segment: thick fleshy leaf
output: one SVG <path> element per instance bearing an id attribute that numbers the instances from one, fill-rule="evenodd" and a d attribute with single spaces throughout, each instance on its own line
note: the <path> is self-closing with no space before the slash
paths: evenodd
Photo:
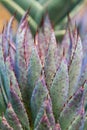
<path id="1" fill-rule="evenodd" d="M 48 15 L 46 15 L 46 16 L 43 23 L 43 28 L 46 41 L 47 45 L 49 45 L 50 40 L 51 36 L 51 32 L 52 28 L 51 22 Z"/>
<path id="2" fill-rule="evenodd" d="M 36 84 L 32 94 L 31 101 L 31 107 L 33 119 L 34 121 L 40 108 L 42 104 L 47 97 L 48 93 L 48 91 L 45 84 L 44 78 L 42 77 L 43 78 L 39 80 Z"/>
<path id="3" fill-rule="evenodd" d="M 84 116 L 83 111 L 82 109 L 81 113 L 78 114 L 75 118 L 71 124 L 68 128 L 68 130 L 78 130 L 76 129 L 80 130 L 83 130 L 84 128 Z"/>
<path id="4" fill-rule="evenodd" d="M 15 92 L 12 86 L 11 86 L 10 90 L 11 98 L 11 102 L 14 110 L 17 115 L 17 116 L 19 119 L 21 123 L 23 128 L 26 130 L 30 130 L 29 126 L 29 122 L 27 114 L 23 103 L 20 98 L 20 96 L 19 98 L 16 92 Z"/>
<path id="5" fill-rule="evenodd" d="M 58 70 L 57 71 L 51 86 L 50 90 L 50 94 L 51 96 L 53 109 L 54 115 L 56 119 L 57 120 L 58 120 L 61 110 L 63 107 L 63 106 L 66 102 L 68 98 L 68 94 L 69 84 L 69 79 L 68 72 L 67 63 L 65 58 L 64 56 L 61 62 L 61 64 Z"/>
<path id="6" fill-rule="evenodd" d="M 69 47 L 70 45 L 70 40 L 69 29 L 67 29 L 61 44 L 62 44 L 62 48 L 66 49 L 65 50 L 65 54 L 68 61 L 70 56 L 71 50 Z M 68 54 L 69 52 L 69 56 Z M 62 52 L 62 49 L 61 50 Z"/>
<path id="7" fill-rule="evenodd" d="M 52 109 L 52 103 L 50 98 L 48 94 L 48 98 L 49 99 L 45 100 L 44 105 L 46 112 L 48 118 L 50 123 L 50 127 L 53 129 L 55 125 L 55 120 Z"/>
<path id="8" fill-rule="evenodd" d="M 70 125 L 73 120 L 76 116 L 78 112 L 81 108 L 82 104 L 83 94 L 84 90 L 82 86 L 80 89 L 79 87 L 79 89 L 68 102 L 65 106 L 60 114 L 59 120 L 60 124 L 62 130 L 67 130 L 67 129 Z"/>
<path id="9" fill-rule="evenodd" d="M 2 85 L 3 87 L 3 88 L 8 99 L 10 98 L 9 95 L 10 90 L 9 92 L 10 83 L 9 85 L 9 80 L 7 72 L 6 67 L 4 63 L 3 51 L 2 44 L 2 35 L 0 35 L 0 79 L 2 83 L 1 87 Z"/>
<path id="10" fill-rule="evenodd" d="M 51 36 L 52 26 L 49 18 L 47 14 L 43 22 L 43 28 L 39 30 L 37 34 L 36 33 L 35 41 L 38 52 L 43 66 L 44 66 L 46 54 L 47 54 L 49 43 Z"/>
<path id="11" fill-rule="evenodd" d="M 62 45 L 65 50 L 65 55 L 67 59 L 68 65 L 70 64 L 73 54 L 75 50 L 75 48 L 77 41 L 77 30 L 75 26 L 75 30 L 73 30 L 73 26 L 70 19 L 68 19 L 68 27 L 64 36 L 62 43 Z"/>
<path id="12" fill-rule="evenodd" d="M 45 109 L 44 104 L 44 102 L 38 112 L 37 116 L 34 123 L 34 128 L 38 128 L 37 127 L 40 122 L 40 121 L 44 114 Z"/>
<path id="13" fill-rule="evenodd" d="M 8 50 L 9 46 L 7 38 L 7 25 L 5 25 L 3 31 L 2 36 L 2 40 L 3 52 L 4 58 L 5 60 L 8 55 Z"/>
<path id="14" fill-rule="evenodd" d="M 10 103 L 8 105 L 7 111 L 6 109 L 5 117 L 10 126 L 15 130 L 23 130 L 23 129 L 18 118 L 13 109 Z"/>
<path id="15" fill-rule="evenodd" d="M 8 123 L 5 117 L 2 118 L 1 126 L 1 130 L 13 130 L 13 129 Z"/>
<path id="16" fill-rule="evenodd" d="M 37 51 L 35 47 L 32 49 L 32 51 L 30 59 L 30 63 L 28 69 L 28 84 L 29 94 L 29 98 L 30 100 L 34 87 L 35 89 L 35 85 L 39 78 L 40 78 L 42 67 L 40 59 Z"/>
<path id="17" fill-rule="evenodd" d="M 19 85 L 23 99 L 24 102 L 26 106 L 27 111 L 28 109 L 29 102 L 27 101 L 28 97 L 30 99 L 28 95 L 29 91 L 27 90 L 29 90 L 28 85 L 29 87 L 28 82 L 28 76 L 27 78 L 28 70 L 28 66 L 30 61 L 30 57 L 32 49 L 33 44 L 34 46 L 34 41 L 33 41 L 31 33 L 28 25 L 27 14 L 27 12 L 24 17 L 22 19 L 19 26 L 16 37 L 16 54 L 15 63 L 16 61 L 15 66 L 15 71 L 16 75 Z"/>
<path id="18" fill-rule="evenodd" d="M 7 26 L 7 35 L 8 49 L 8 56 L 9 54 L 11 59 L 11 63 L 14 67 L 15 65 L 15 54 L 16 50 L 15 43 L 13 41 L 13 35 L 12 26 L 14 18 L 14 17 L 13 15 L 9 22 Z"/>
<path id="19" fill-rule="evenodd" d="M 57 45 L 54 32 L 55 31 L 51 30 L 51 37 L 49 43 L 50 41 L 47 54 L 45 61 L 45 64 L 44 68 L 46 81 L 48 89 L 49 87 L 50 89 L 50 87 L 52 83 L 52 81 L 56 72 L 57 68 L 56 67 L 56 61 L 57 57 L 55 57 L 55 56 Z"/>
<path id="20" fill-rule="evenodd" d="M 9 82 L 10 84 L 9 80 L 6 68 L 4 68 L 4 72 L 4 74 L 1 69 L 0 72 L 1 70 L 0 74 L 1 84 L 2 90 L 4 90 L 7 100 L 7 103 L 10 98 L 10 86 Z"/>
<path id="21" fill-rule="evenodd" d="M 50 128 L 53 129 L 54 129 L 55 125 L 55 121 L 52 110 L 52 106 L 49 95 L 48 94 L 48 99 L 45 100 L 42 105 L 38 112 L 37 116 L 35 120 L 34 127 L 37 128 L 39 124 L 39 123 L 44 115 L 44 110 L 46 114 L 50 124 Z"/>
<path id="22" fill-rule="evenodd" d="M 46 42 L 44 34 L 42 31 L 43 30 L 38 30 L 40 31 L 36 34 L 35 39 L 35 43 L 39 56 L 41 60 L 42 66 L 44 66 L 45 60 L 46 55 L 48 47 L 48 43 L 47 45 Z"/>
<path id="23" fill-rule="evenodd" d="M 45 112 L 44 113 L 44 114 L 41 119 L 38 125 L 35 129 L 36 130 L 51 130 L 53 128 L 50 127 L 50 123 Z"/>
<path id="24" fill-rule="evenodd" d="M 18 84 L 15 74 L 13 70 L 13 68 L 11 64 L 11 60 L 10 57 L 7 57 L 6 60 L 5 64 L 6 64 L 7 71 L 9 79 L 10 79 L 10 84 L 11 82 L 12 86 L 19 97 L 21 98 L 21 94 L 20 89 L 18 85 Z"/>
<path id="25" fill-rule="evenodd" d="M 80 86 L 76 86 L 78 85 L 78 82 L 81 70 L 82 59 L 83 57 L 82 46 L 80 37 L 78 35 L 76 46 L 75 44 L 75 48 L 72 56 L 70 57 L 72 58 L 70 63 L 69 66 L 69 96 L 72 96 L 78 88 Z"/>
<path id="26" fill-rule="evenodd" d="M 24 17 L 23 17 L 18 29 L 16 37 L 16 64 L 15 69 L 17 77 L 20 87 L 24 89 L 26 87 L 27 83 L 27 68 L 29 64 L 29 61 L 31 53 L 32 47 L 34 43 L 32 37 L 28 24 L 27 18 L 27 14 L 26 13 Z"/>
<path id="27" fill-rule="evenodd" d="M 78 42 L 78 34 L 77 27 L 76 26 L 72 27 L 74 26 L 70 23 L 68 31 L 70 32 L 68 32 L 69 34 L 68 33 L 70 41 L 68 53 L 69 57 L 69 63 L 70 65 L 73 59 L 73 55 L 74 57 L 75 52 Z"/>

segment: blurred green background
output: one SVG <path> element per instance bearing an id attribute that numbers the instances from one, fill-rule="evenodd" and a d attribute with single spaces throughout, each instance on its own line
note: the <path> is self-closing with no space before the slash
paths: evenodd
<path id="1" fill-rule="evenodd" d="M 3 26 L 9 19 L 14 13 L 16 10 L 16 19 L 13 26 L 15 31 L 17 27 L 17 24 L 20 20 L 23 15 L 26 11 L 28 9 L 30 9 L 29 17 L 28 18 L 31 30 L 34 35 L 36 31 L 41 22 L 41 20 L 46 13 L 48 12 L 50 18 L 54 27 L 55 31 L 56 37 L 59 38 L 64 35 L 67 24 L 67 14 L 70 14 L 71 18 L 74 24 L 76 20 L 76 22 L 82 33 L 83 33 L 86 27 L 85 27 L 87 22 L 86 21 L 87 17 L 86 19 L 87 4 L 87 0 L 0 0 L 0 31 L 2 31 Z"/>

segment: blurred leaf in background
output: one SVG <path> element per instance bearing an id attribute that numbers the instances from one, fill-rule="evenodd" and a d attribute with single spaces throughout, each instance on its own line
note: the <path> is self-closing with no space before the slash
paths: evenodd
<path id="1" fill-rule="evenodd" d="M 26 10 L 30 8 L 29 22 L 32 30 L 35 33 L 37 29 L 37 28 L 40 23 L 42 18 L 47 11 L 48 11 L 50 18 L 56 30 L 56 25 L 57 27 L 58 23 L 62 21 L 67 14 L 68 13 L 72 10 L 73 10 L 76 5 L 79 5 L 77 4 L 83 0 L 0 0 L 0 1 L 4 6 L 4 7 L 8 9 L 11 14 L 13 15 L 15 11 L 17 11 L 17 15 L 16 16 L 17 20 L 20 20 L 21 16 L 25 13 Z"/>
<path id="2" fill-rule="evenodd" d="M 45 13 L 48 12 L 53 25 L 54 26 L 56 35 L 58 38 L 65 33 L 66 23 L 67 23 L 66 20 L 65 20 L 68 13 L 72 14 L 71 17 L 74 16 L 75 16 L 76 12 L 78 12 L 77 9 L 78 11 L 79 6 L 80 6 L 87 0 L 0 0 L 0 3 L 2 3 L 4 7 L 8 10 L 6 13 L 6 15 L 8 11 L 13 15 L 15 11 L 17 11 L 16 15 L 16 19 L 19 21 L 22 16 L 26 11 L 26 10 L 30 8 L 29 18 L 28 16 L 30 26 L 33 33 L 34 35 L 38 27 L 41 22 L 41 20 Z M 79 13 L 76 15 L 78 16 Z M 1 11 L 0 13 L 2 13 Z M 4 20 L 4 17 L 3 18 Z"/>

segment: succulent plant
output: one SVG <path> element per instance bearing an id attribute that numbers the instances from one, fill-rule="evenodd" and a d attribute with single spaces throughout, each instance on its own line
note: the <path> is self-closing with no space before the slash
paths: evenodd
<path id="1" fill-rule="evenodd" d="M 22 18 L 18 27 L 18 29 L 15 37 L 13 37 L 12 32 L 12 24 L 14 17 L 14 15 L 11 19 L 8 24 L 4 28 L 2 33 L 0 36 L 0 130 L 87 130 L 87 111 L 86 113 L 87 105 L 87 100 L 86 102 L 87 96 L 87 66 L 86 61 L 87 59 L 86 52 L 84 53 L 80 37 L 76 28 L 74 29 L 70 27 L 67 30 L 63 40 L 61 44 L 57 44 L 53 28 L 47 14 L 41 26 L 38 30 L 34 39 L 33 38 L 30 29 L 28 25 L 27 17 L 28 11 Z"/>

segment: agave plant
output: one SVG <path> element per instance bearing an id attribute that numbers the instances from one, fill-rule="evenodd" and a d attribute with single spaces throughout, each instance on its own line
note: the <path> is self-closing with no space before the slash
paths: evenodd
<path id="1" fill-rule="evenodd" d="M 28 11 L 22 18 L 19 25 L 15 38 L 13 38 L 12 33 L 12 24 L 14 17 L 12 17 L 7 26 L 5 26 L 1 35 L 0 36 L 0 130 L 87 130 L 87 114 L 86 110 L 87 86 L 87 66 L 86 62 L 87 58 L 86 53 L 83 53 L 83 49 L 80 37 L 76 28 L 72 29 L 71 27 L 67 30 L 61 45 L 57 44 L 53 28 L 47 14 L 41 26 L 38 30 L 34 39 L 33 38 L 30 29 L 28 25 L 27 17 Z"/>

